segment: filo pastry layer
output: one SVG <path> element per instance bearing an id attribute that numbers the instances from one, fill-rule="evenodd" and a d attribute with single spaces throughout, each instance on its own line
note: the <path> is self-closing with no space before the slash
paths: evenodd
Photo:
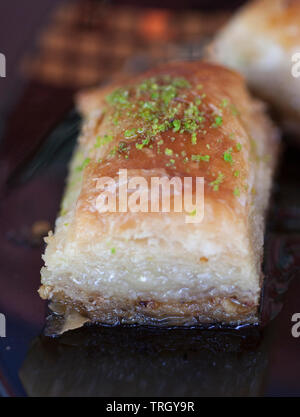
<path id="1" fill-rule="evenodd" d="M 101 88 L 79 94 L 77 101 L 84 118 L 83 128 L 71 163 L 69 176 L 60 214 L 56 220 L 55 233 L 49 233 L 42 271 L 42 285 L 39 291 L 42 298 L 52 300 L 65 310 L 74 309 L 92 321 L 109 324 L 132 323 L 151 325 L 183 325 L 188 326 L 206 323 L 236 324 L 257 322 L 262 280 L 261 267 L 265 216 L 279 141 L 277 131 L 266 115 L 262 104 L 251 97 L 241 76 L 223 67 L 203 62 L 175 62 L 160 67 L 128 80 L 124 85 Z M 97 208 L 98 189 L 97 182 L 101 177 L 110 177 L 116 180 L 118 191 L 119 169 L 127 169 L 128 180 L 137 175 L 148 180 L 153 177 L 177 177 L 183 181 L 185 177 L 204 177 L 204 219 L 198 223 L 186 222 L 187 212 L 100 212 Z M 176 192 L 171 188 L 171 208 Z"/>

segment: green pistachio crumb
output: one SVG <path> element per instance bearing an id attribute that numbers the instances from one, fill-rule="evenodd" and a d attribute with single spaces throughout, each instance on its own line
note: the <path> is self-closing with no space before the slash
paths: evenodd
<path id="1" fill-rule="evenodd" d="M 223 120 L 221 116 L 216 116 L 214 122 L 213 127 L 218 127 L 222 126 L 223 122 Z"/>
<path id="2" fill-rule="evenodd" d="M 136 136 L 136 129 L 134 128 L 132 129 L 127 129 L 124 133 L 124 137 L 127 138 L 131 138 L 135 136 Z"/>
<path id="3" fill-rule="evenodd" d="M 202 161 L 209 162 L 210 158 L 210 156 L 208 155 L 203 155 L 197 154 L 199 155 L 192 155 L 191 157 L 192 161 Z"/>
<path id="4" fill-rule="evenodd" d="M 238 187 L 235 187 L 234 191 L 233 192 L 235 196 L 239 197 L 240 195 L 240 191 Z"/>
<path id="5" fill-rule="evenodd" d="M 165 150 L 165 154 L 169 156 L 172 155 L 173 155 L 173 153 L 172 149 L 166 148 Z"/>
<path id="6" fill-rule="evenodd" d="M 77 171 L 83 171 L 86 166 L 88 165 L 91 160 L 90 158 L 85 158 L 85 159 L 82 164 L 78 167 L 77 166 Z"/>
<path id="7" fill-rule="evenodd" d="M 215 180 L 210 183 L 210 187 L 211 186 L 213 187 L 213 191 L 218 191 L 219 189 L 220 184 L 223 182 L 225 176 L 224 175 L 221 171 L 220 173 L 219 171 L 218 176 Z"/>
<path id="8" fill-rule="evenodd" d="M 195 131 L 194 133 L 192 133 L 191 141 L 193 145 L 197 144 L 197 135 Z"/>
<path id="9" fill-rule="evenodd" d="M 223 156 L 225 161 L 231 164 L 232 164 L 233 160 L 232 155 L 232 148 L 230 148 L 226 151 L 225 151 Z"/>
<path id="10" fill-rule="evenodd" d="M 96 148 L 98 148 L 109 143 L 113 140 L 113 137 L 114 136 L 105 134 L 103 137 L 99 136 L 96 139 L 95 149 Z"/>
<path id="11" fill-rule="evenodd" d="M 180 130 L 181 125 L 181 121 L 177 119 L 176 118 L 173 122 L 173 127 L 174 125 L 173 131 L 176 132 Z"/>

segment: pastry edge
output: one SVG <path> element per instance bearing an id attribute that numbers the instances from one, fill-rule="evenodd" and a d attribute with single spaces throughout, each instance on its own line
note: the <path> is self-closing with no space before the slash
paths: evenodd
<path id="1" fill-rule="evenodd" d="M 72 298 L 66 295 L 62 290 L 56 291 L 50 285 L 42 285 L 38 291 L 42 299 L 49 299 L 52 303 L 52 310 L 61 315 L 67 316 L 71 310 L 78 312 L 82 317 L 87 318 L 89 322 L 110 325 L 128 324 L 151 325 L 164 327 L 181 326 L 190 326 L 218 324 L 229 326 L 235 326 L 249 324 L 258 324 L 259 320 L 259 302 L 251 301 L 240 301 L 237 297 L 226 294 L 215 296 L 209 296 L 203 297 L 198 301 L 185 302 L 181 303 L 176 300 L 168 300 L 168 302 L 163 302 L 152 299 L 149 300 L 141 298 L 136 300 L 118 300 L 106 299 L 103 301 L 99 296 L 95 297 L 91 294 L 81 294 L 80 298 Z"/>

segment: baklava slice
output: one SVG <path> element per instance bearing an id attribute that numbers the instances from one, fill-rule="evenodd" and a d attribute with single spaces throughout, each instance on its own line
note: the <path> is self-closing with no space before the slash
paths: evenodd
<path id="1" fill-rule="evenodd" d="M 278 146 L 278 133 L 266 115 L 262 104 L 251 98 L 240 75 L 220 66 L 202 62 L 173 62 L 128 80 L 124 84 L 81 93 L 77 101 L 84 118 L 82 132 L 71 164 L 67 187 L 54 233 L 49 232 L 42 271 L 42 285 L 39 291 L 42 298 L 51 300 L 63 311 L 76 310 L 88 320 L 104 324 L 133 323 L 146 325 L 189 326 L 207 323 L 222 323 L 227 325 L 257 322 L 263 278 L 261 269 L 265 218 Z M 104 212 L 99 209 L 99 194 L 114 189 L 118 198 L 127 186 L 128 205 Z M 176 187 L 170 184 L 170 209 L 162 208 L 164 201 L 162 187 L 158 194 L 151 193 L 152 178 L 165 181 L 176 179 Z M 202 203 L 194 211 L 184 205 L 181 211 L 174 208 L 179 196 L 185 196 L 188 191 L 194 199 L 203 194 Z M 109 180 L 104 189 L 99 186 L 104 177 Z"/>

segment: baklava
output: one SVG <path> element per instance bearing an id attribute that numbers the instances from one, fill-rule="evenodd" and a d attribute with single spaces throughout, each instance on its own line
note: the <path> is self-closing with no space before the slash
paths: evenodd
<path id="1" fill-rule="evenodd" d="M 241 9 L 217 35 L 215 40 L 208 50 L 209 59 L 234 69 L 243 74 L 247 80 L 254 93 L 272 105 L 276 116 L 286 131 L 295 137 L 299 137 L 300 125 L 300 0 L 259 0 L 247 3 L 245 7 Z"/>
<path id="2" fill-rule="evenodd" d="M 217 65 L 203 62 L 176 62 L 166 64 L 128 80 L 124 83 L 81 93 L 76 100 L 83 115 L 83 126 L 72 162 L 60 214 L 57 219 L 54 234 L 49 232 L 42 271 L 42 285 L 39 291 L 42 298 L 51 300 L 62 311 L 75 310 L 91 322 L 110 324 L 133 324 L 171 326 L 191 326 L 210 323 L 233 325 L 257 322 L 263 278 L 261 266 L 262 260 L 265 217 L 279 142 L 278 133 L 266 115 L 263 104 L 250 96 L 243 79 L 239 74 Z M 99 181 L 104 178 L 113 179 L 118 196 L 122 187 L 128 185 L 128 195 L 132 196 L 136 189 L 128 183 L 136 177 L 144 179 L 148 186 L 151 178 L 180 179 L 182 188 L 170 186 L 170 210 L 161 210 L 162 191 L 152 199 L 149 190 L 144 195 L 148 203 L 148 209 L 99 211 Z M 174 211 L 177 193 L 187 193 L 184 181 L 187 177 L 192 179 L 191 197 L 196 198 L 196 179 L 202 179 L 204 213 L 186 210 Z M 149 209 L 151 203 L 158 203 L 155 210 Z M 120 171 L 126 172 L 127 177 L 120 177 Z M 141 194 L 136 200 L 139 208 Z"/>

